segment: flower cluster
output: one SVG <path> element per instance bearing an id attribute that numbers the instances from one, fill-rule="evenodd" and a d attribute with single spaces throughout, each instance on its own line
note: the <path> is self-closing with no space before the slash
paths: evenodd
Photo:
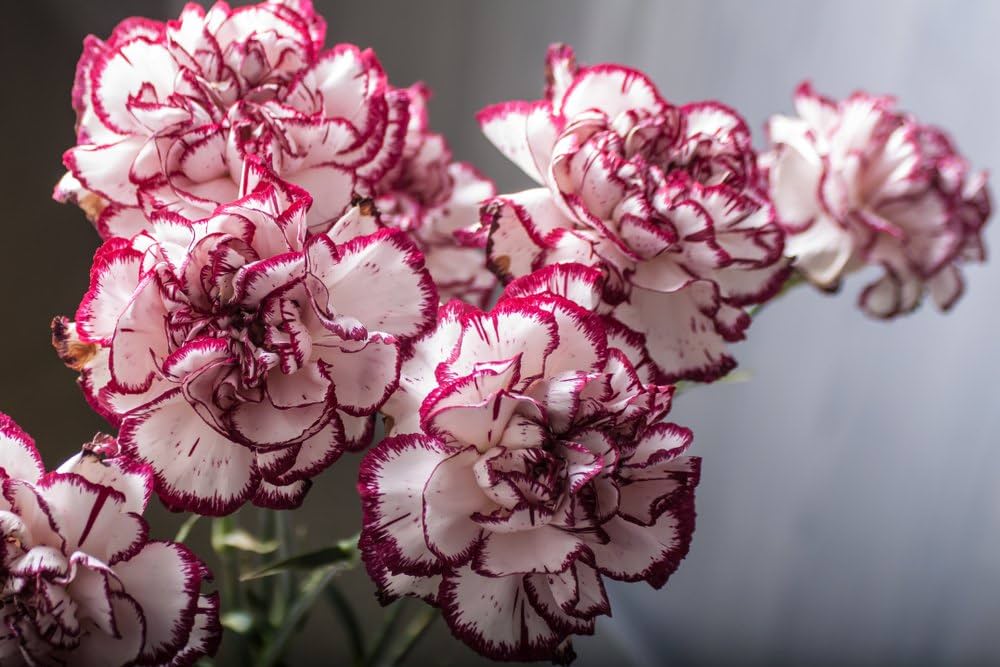
<path id="1" fill-rule="evenodd" d="M 309 485 L 308 479 L 329 466 L 343 450 L 365 447 L 371 438 L 372 416 L 397 385 L 401 343 L 432 326 L 438 299 L 421 257 L 401 231 L 378 228 L 367 201 L 356 204 L 326 232 L 306 236 L 309 196 L 298 188 L 270 178 L 266 169 L 250 168 L 246 196 L 219 207 L 211 217 L 192 222 L 164 210 L 154 213 L 147 229 L 128 240 L 110 239 L 97 251 L 89 289 L 73 323 L 56 320 L 54 336 L 66 362 L 82 371 L 81 382 L 92 404 L 120 428 L 124 451 L 152 466 L 161 498 L 172 507 L 207 514 L 228 514 L 247 501 L 273 508 L 297 507 Z"/>
<path id="2" fill-rule="evenodd" d="M 219 640 L 218 601 L 201 593 L 206 567 L 181 544 L 149 541 L 141 514 L 154 489 L 169 508 L 219 517 L 249 503 L 272 509 L 297 508 L 315 478 L 345 452 L 368 447 L 378 411 L 385 415 L 386 437 L 363 457 L 358 484 L 364 514 L 358 548 L 383 601 L 414 595 L 439 608 L 454 634 L 481 653 L 498 660 L 571 659 L 571 637 L 594 632 L 597 617 L 611 613 L 605 580 L 664 584 L 689 552 L 701 462 L 687 453 L 693 434 L 667 420 L 678 380 L 715 381 L 736 366 L 727 346 L 747 334 L 749 312 L 781 291 L 793 267 L 822 287 L 834 288 L 847 270 L 878 263 L 886 273 L 861 294 L 866 311 L 885 318 L 913 309 L 927 289 L 947 309 L 962 291 L 958 263 L 984 257 L 980 232 L 990 211 L 984 176 L 973 176 L 944 134 L 894 110 L 890 100 L 858 94 L 838 104 L 801 87 L 795 99 L 800 118 L 773 118 L 768 129 L 775 147 L 758 161 L 745 120 L 718 101 L 672 105 L 640 71 L 613 64 L 579 67 L 569 46 L 550 47 L 544 99 L 497 104 L 478 114 L 484 134 L 538 186 L 498 197 L 491 182 L 453 155 L 443 136 L 430 130 L 425 86 L 392 87 L 373 53 L 347 44 L 324 48 L 325 24 L 307 0 L 270 0 L 242 7 L 186 5 L 177 21 L 125 20 L 107 40 L 86 39 L 73 91 L 78 133 L 54 196 L 82 207 L 103 238 L 75 319 L 55 318 L 52 341 L 94 409 L 120 430 L 117 440 L 101 435 L 55 472 L 45 473 L 33 444 L 12 422 L 0 416 L 0 616 L 0 663 L 183 666 L 214 652 Z"/>
<path id="3" fill-rule="evenodd" d="M 840 102 L 818 95 L 806 82 L 795 93 L 796 117 L 774 116 L 767 127 L 774 148 L 761 159 L 768 168 L 770 193 L 787 237 L 786 251 L 804 277 L 824 289 L 837 290 L 844 275 L 869 264 L 883 268 L 882 276 L 862 291 L 859 304 L 868 314 L 886 319 L 914 310 L 928 291 L 940 309 L 948 310 L 964 290 L 959 264 L 986 259 L 981 231 L 991 211 L 985 173 L 973 174 L 944 132 L 896 110 L 892 99 L 858 92 Z"/>
<path id="4" fill-rule="evenodd" d="M 689 379 L 710 381 L 727 373 L 735 364 L 726 343 L 742 339 L 750 320 L 742 307 L 761 303 L 777 293 L 788 275 L 782 256 L 784 237 L 763 191 L 746 123 L 732 109 L 713 101 L 676 106 L 664 100 L 652 82 L 641 72 L 613 64 L 577 68 L 570 48 L 555 45 L 548 54 L 548 84 L 543 101 L 507 102 L 480 111 L 479 120 L 487 137 L 542 187 L 500 197 L 483 209 L 483 224 L 489 231 L 488 254 L 492 266 L 506 280 L 524 276 L 544 266 L 573 261 L 599 268 L 604 278 L 600 309 L 645 337 L 645 345 L 662 381 Z"/>
<path id="5" fill-rule="evenodd" d="M 165 667 L 186 667 L 216 650 L 220 637 L 217 596 L 201 594 L 201 585 L 210 574 L 196 556 L 181 544 L 148 540 L 148 527 L 142 517 L 153 488 L 152 470 L 120 455 L 115 439 L 101 435 L 54 472 L 46 472 L 33 442 L 10 418 L 0 414 L 0 587 L 0 661 L 5 665 L 71 665 L 85 667 L 123 667 L 136 664 Z"/>
<path id="6" fill-rule="evenodd" d="M 694 490 L 699 474 L 698 460 L 683 455 L 691 440 L 690 431 L 665 421 L 674 388 L 646 383 L 651 367 L 632 335 L 606 327 L 602 319 L 566 296 L 591 306 L 601 298 L 598 271 L 579 265 L 558 265 L 512 283 L 496 307 L 487 313 L 454 301 L 441 309 L 437 328 L 416 342 L 402 369 L 400 387 L 384 409 L 392 425 L 389 436 L 366 455 L 359 478 L 364 514 L 361 548 L 366 565 L 385 599 L 415 594 L 440 607 L 453 632 L 479 652 L 496 659 L 537 660 L 564 653 L 569 635 L 593 633 L 596 616 L 611 613 L 602 577 L 662 586 L 687 552 L 694 525 Z"/>
<path id="7" fill-rule="evenodd" d="M 444 138 L 429 131 L 426 104 L 429 93 L 422 85 L 400 90 L 391 86 L 374 54 L 345 43 L 324 51 L 325 24 L 306 0 L 271 0 L 233 9 L 221 1 L 207 11 L 195 4 L 187 5 L 179 19 L 165 23 L 133 18 L 120 24 L 106 42 L 89 36 L 78 66 L 73 98 L 78 117 L 76 145 L 64 154 L 68 172 L 56 187 L 55 198 L 76 203 L 85 210 L 103 236 L 128 238 L 147 228 L 155 212 L 165 210 L 194 221 L 211 215 L 217 207 L 237 199 L 246 171 L 255 163 L 263 164 L 281 179 L 309 191 L 314 203 L 306 215 L 310 232 L 326 232 L 357 196 L 378 197 L 389 224 L 408 232 L 418 243 L 444 293 L 484 303 L 496 283 L 483 258 L 484 235 L 473 233 L 479 202 L 494 194 L 492 184 L 466 163 L 453 163 Z"/>
<path id="8" fill-rule="evenodd" d="M 69 172 L 56 188 L 56 198 L 77 202 L 88 214 L 103 236 L 129 237 L 148 227 L 149 214 L 160 207 L 192 219 L 202 219 L 218 206 L 236 199 L 248 155 L 260 159 L 284 179 L 308 190 L 315 200 L 308 219 L 311 228 L 324 231 L 343 214 L 355 191 L 364 194 L 398 162 L 403 149 L 408 121 L 407 93 L 391 89 L 375 55 L 345 43 L 324 51 L 325 24 L 306 0 L 275 0 L 233 9 L 221 1 L 207 11 L 193 3 L 186 6 L 179 19 L 165 23 L 135 18 L 120 23 L 106 42 L 89 36 L 79 63 L 72 97 L 77 114 L 77 144 L 63 156 Z"/>

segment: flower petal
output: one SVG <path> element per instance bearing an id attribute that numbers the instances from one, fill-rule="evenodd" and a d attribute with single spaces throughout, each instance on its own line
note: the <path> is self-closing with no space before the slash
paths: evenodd
<path id="1" fill-rule="evenodd" d="M 82 551 L 112 565 L 121 559 L 130 557 L 146 540 L 148 528 L 145 522 L 137 515 L 128 511 L 125 496 L 110 487 L 95 484 L 76 474 L 48 473 L 38 483 L 39 495 L 43 498 L 58 526 L 59 532 L 64 539 L 66 553 Z"/>
<path id="2" fill-rule="evenodd" d="M 319 284 L 310 288 L 320 308 L 353 318 L 368 330 L 403 337 L 411 337 L 421 334 L 432 322 L 437 306 L 437 295 L 432 280 L 423 265 L 423 257 L 402 232 L 395 230 L 384 230 L 372 235 L 354 239 L 337 248 L 324 236 L 314 237 L 306 248 L 308 273 Z"/>
<path id="3" fill-rule="evenodd" d="M 132 393 L 138 393 L 148 388 L 152 382 L 156 371 L 155 361 L 167 356 L 168 342 L 165 329 L 166 309 L 162 297 L 159 282 L 155 275 L 147 275 L 140 283 L 131 299 L 119 317 L 111 345 L 110 367 L 113 381 L 117 387 Z"/>
<path id="4" fill-rule="evenodd" d="M 556 203 L 548 189 L 538 188 L 493 199 L 482 208 L 481 218 L 483 225 L 490 230 L 487 250 L 491 268 L 505 281 L 530 274 L 536 268 L 545 248 L 550 245 L 550 236 L 554 230 L 571 229 L 573 225 Z"/>
<path id="5" fill-rule="evenodd" d="M 462 333 L 463 321 L 467 313 L 474 312 L 470 307 L 458 302 L 452 302 L 439 309 L 436 327 L 412 343 L 408 356 L 401 368 L 398 388 L 381 409 L 393 422 L 390 434 L 412 433 L 420 430 L 419 417 L 421 404 L 427 395 L 437 387 L 436 369 L 441 361 L 452 357 Z"/>
<path id="6" fill-rule="evenodd" d="M 513 298 L 537 295 L 553 295 L 562 297 L 588 310 L 594 310 L 600 304 L 603 279 L 600 270 L 580 264 L 555 264 L 543 268 L 513 281 L 505 287 L 503 298 Z"/>
<path id="7" fill-rule="evenodd" d="M 491 659 L 525 661 L 551 659 L 566 635 L 555 630 L 531 603 L 529 597 L 524 591 L 523 578 L 519 576 L 499 577 L 484 577 L 477 574 L 467 565 L 445 574 L 441 585 L 439 600 L 443 616 L 454 634 L 479 653 Z"/>
<path id="8" fill-rule="evenodd" d="M 424 538 L 427 546 L 439 558 L 451 566 L 465 562 L 477 547 L 481 534 L 480 526 L 470 518 L 475 514 L 487 511 L 491 504 L 476 482 L 472 467 L 479 458 L 479 452 L 471 447 L 456 452 L 452 449 L 453 455 L 439 462 L 427 479 L 422 491 L 423 505 L 422 521 Z"/>
<path id="9" fill-rule="evenodd" d="M 77 330 L 82 340 L 89 342 L 104 343 L 110 342 L 116 328 L 119 317 L 128 306 L 139 285 L 141 275 L 142 255 L 130 248 L 118 250 L 107 245 L 98 252 L 99 260 L 92 269 L 90 288 L 81 302 L 76 315 Z"/>
<path id="10" fill-rule="evenodd" d="M 708 382 L 723 376 L 735 367 L 736 362 L 726 349 L 726 342 L 712 316 L 719 308 L 714 306 L 711 288 L 698 283 L 671 294 L 639 289 L 633 290 L 630 301 L 617 307 L 614 314 L 626 325 L 644 334 L 648 351 L 661 376 L 662 381 L 669 382 L 685 378 Z M 655 313 L 663 314 L 656 319 Z"/>
<path id="11" fill-rule="evenodd" d="M 122 495 L 124 511 L 143 514 L 154 487 L 154 480 L 151 468 L 121 456 L 105 459 L 98 455 L 85 450 L 65 461 L 56 471 L 60 473 L 72 473 L 82 477 L 92 484 L 110 487 Z"/>
<path id="12" fill-rule="evenodd" d="M 296 448 L 288 448 L 294 451 L 294 457 L 292 463 L 284 470 L 270 478 L 278 484 L 289 484 L 293 482 L 308 479 L 317 475 L 335 462 L 347 446 L 342 419 L 337 418 L 331 420 L 324 428 L 307 439 Z M 262 456 L 258 452 L 258 459 Z"/>
<path id="13" fill-rule="evenodd" d="M 451 358 L 445 359 L 436 371 L 439 379 L 454 379 L 472 374 L 483 362 L 501 362 L 520 357 L 519 380 L 522 385 L 542 375 L 547 358 L 559 345 L 558 325 L 555 316 L 527 300 L 500 301 L 489 314 L 468 311 L 463 318 L 461 337 Z"/>
<path id="14" fill-rule="evenodd" d="M 565 570 L 574 561 L 587 553 L 587 546 L 580 537 L 553 525 L 544 525 L 531 529 L 512 533 L 502 532 L 489 532 L 473 562 L 475 572 L 492 577 L 501 577 L 514 574 L 559 572 Z"/>
<path id="15" fill-rule="evenodd" d="M 135 556 L 117 565 L 115 572 L 125 591 L 140 604 L 146 628 L 141 660 L 154 664 L 163 664 L 187 645 L 199 609 L 201 584 L 204 576 L 204 566 L 190 550 L 182 544 L 169 542 L 150 542 Z"/>
<path id="16" fill-rule="evenodd" d="M 666 104 L 661 97 L 654 83 L 640 71 L 618 65 L 609 64 L 580 68 L 565 94 L 559 111 L 563 117 L 569 118 L 592 109 L 598 109 L 612 119 L 623 112 L 642 110 L 657 114 Z"/>
<path id="17" fill-rule="evenodd" d="M 129 664 L 141 653 L 145 631 L 143 613 L 138 604 L 129 596 L 123 593 L 112 593 L 111 600 L 117 635 L 108 635 L 96 632 L 82 633 L 80 644 L 72 651 L 73 664 L 82 667 L 105 667 L 109 665 L 122 665 Z"/>
<path id="18" fill-rule="evenodd" d="M 321 357 L 325 365 L 324 372 L 332 381 L 338 407 L 342 411 L 359 416 L 370 415 L 382 406 L 397 386 L 401 359 L 397 344 L 377 338 L 372 338 L 361 344 L 332 345 L 322 348 Z"/>
<path id="19" fill-rule="evenodd" d="M 547 176 L 545 169 L 556 137 L 555 121 L 551 116 L 551 108 L 548 103 L 508 102 L 484 108 L 477 115 L 477 119 L 484 134 L 501 152 L 519 167 L 531 178 L 539 183 L 545 183 Z"/>
<path id="20" fill-rule="evenodd" d="M 384 569 L 391 573 L 403 573 L 424 576 L 439 573 L 441 569 L 440 561 L 430 550 L 425 540 L 423 517 L 423 498 L 424 486 L 437 466 L 456 453 L 436 440 L 419 434 L 387 438 L 371 449 L 362 461 L 359 475 L 358 490 L 361 497 L 363 516 L 360 542 L 364 561 L 373 578 Z"/>
<path id="21" fill-rule="evenodd" d="M 687 554 L 694 528 L 694 503 L 692 491 L 683 501 L 679 501 L 658 518 L 654 526 L 648 527 L 633 523 L 621 517 L 613 517 L 601 526 L 607 540 L 594 541 L 589 544 L 598 571 L 611 578 L 624 581 L 646 581 L 655 588 L 661 588 Z"/>
<path id="22" fill-rule="evenodd" d="M 120 438 L 123 449 L 130 455 L 148 464 L 155 473 L 157 492 L 167 506 L 213 516 L 225 515 L 232 512 L 253 495 L 259 480 L 259 474 L 255 468 L 251 451 L 221 435 L 204 422 L 177 390 L 172 390 L 155 400 L 142 411 L 128 415 L 122 423 Z"/>
<path id="23" fill-rule="evenodd" d="M 23 480 L 34 484 L 45 471 L 40 455 L 35 446 L 33 439 L 29 436 L 7 415 L 0 413 L 0 478 L 5 477 Z"/>
<path id="24" fill-rule="evenodd" d="M 299 508 L 312 484 L 312 480 L 297 480 L 281 486 L 266 480 L 262 480 L 252 501 L 255 506 L 276 510 L 287 510 Z"/>

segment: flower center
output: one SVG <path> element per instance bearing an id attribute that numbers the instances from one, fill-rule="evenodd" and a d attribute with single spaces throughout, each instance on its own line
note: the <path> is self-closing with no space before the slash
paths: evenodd
<path id="1" fill-rule="evenodd" d="M 550 513 L 554 512 L 562 502 L 567 485 L 567 468 L 565 459 L 542 447 L 512 450 L 497 446 L 483 454 L 475 465 L 476 479 L 485 495 L 501 507 L 509 510 L 526 506 L 542 509 Z"/>

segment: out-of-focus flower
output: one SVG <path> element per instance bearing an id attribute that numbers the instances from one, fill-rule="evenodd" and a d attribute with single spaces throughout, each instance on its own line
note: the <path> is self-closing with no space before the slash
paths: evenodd
<path id="1" fill-rule="evenodd" d="M 644 336 L 646 346 L 662 381 L 716 379 L 735 366 L 726 343 L 742 339 L 750 320 L 742 308 L 767 300 L 779 291 L 789 272 L 782 257 L 783 235 L 764 196 L 747 125 L 736 112 L 715 101 L 674 106 L 663 99 L 652 82 L 640 71 L 610 64 L 578 68 L 568 47 L 556 46 L 549 49 L 547 96 L 538 102 L 507 102 L 480 111 L 479 119 L 486 137 L 542 187 L 496 198 L 482 212 L 483 225 L 489 230 L 488 254 L 492 267 L 506 280 L 524 276 L 544 266 L 573 261 L 599 268 L 605 278 L 600 308 Z"/>
<path id="2" fill-rule="evenodd" d="M 324 232 L 346 211 L 354 192 L 370 196 L 371 184 L 383 178 L 401 157 L 408 120 L 408 101 L 405 91 L 391 90 L 374 54 L 345 43 L 324 51 L 325 24 L 307 0 L 274 0 L 233 9 L 221 1 L 207 11 L 193 3 L 186 6 L 178 19 L 165 23 L 135 17 L 120 23 L 107 41 L 88 36 L 77 70 L 72 102 L 77 113 L 77 144 L 63 156 L 69 172 L 56 188 L 56 199 L 73 201 L 83 208 L 104 237 L 129 237 L 149 226 L 147 220 L 153 211 L 163 208 L 194 220 L 206 217 L 219 205 L 236 199 L 248 155 L 257 156 L 283 178 L 308 190 L 316 202 L 309 214 L 309 228 Z"/>
<path id="3" fill-rule="evenodd" d="M 397 385 L 401 344 L 433 325 L 438 297 L 418 251 L 400 230 L 379 229 L 369 200 L 357 204 L 327 232 L 305 237 L 309 196 L 297 187 L 270 179 L 264 169 L 253 168 L 245 188 L 249 193 L 196 223 L 161 210 L 152 216 L 148 230 L 130 239 L 111 239 L 96 253 L 90 287 L 77 312 L 75 324 L 56 319 L 54 340 L 66 363 L 82 372 L 81 383 L 93 405 L 120 427 L 123 450 L 152 467 L 161 499 L 172 507 L 213 515 L 230 513 L 246 501 L 274 508 L 296 507 L 309 487 L 309 479 L 332 463 L 345 448 L 362 448 L 370 441 L 373 416 Z"/>
<path id="4" fill-rule="evenodd" d="M 477 231 L 479 203 L 495 195 L 494 185 L 467 162 L 453 162 L 451 151 L 442 135 L 430 131 L 426 107 L 430 91 L 419 83 L 408 89 L 410 101 L 409 124 L 403 158 L 376 187 L 376 203 L 385 224 L 406 231 L 425 255 L 427 266 L 437 285 L 442 301 L 457 298 L 481 307 L 486 307 L 497 285 L 497 279 L 487 266 L 485 255 L 486 235 Z"/>
<path id="5" fill-rule="evenodd" d="M 556 266 L 510 285 L 512 291 L 488 314 L 454 301 L 442 308 L 437 329 L 417 341 L 402 369 L 400 388 L 383 408 L 391 425 L 390 436 L 365 455 L 359 479 L 364 515 L 360 544 L 365 562 L 385 601 L 404 595 L 418 596 L 439 607 L 454 634 L 488 658 L 525 660 L 568 657 L 570 635 L 593 633 L 596 616 L 610 613 L 602 577 L 662 586 L 687 552 L 694 526 L 694 490 L 699 474 L 699 460 L 683 455 L 691 440 L 690 430 L 665 422 L 673 387 L 644 384 L 630 359 L 644 358 L 628 332 L 607 331 L 599 317 L 564 297 L 599 300 L 599 272 L 581 265 Z"/>
<path id="6" fill-rule="evenodd" d="M 0 623 L 0 663 L 7 665 L 70 665 L 84 667 L 122 667 L 134 665 L 177 667 L 192 665 L 200 658 L 215 653 L 220 637 L 217 595 L 201 595 L 202 582 L 211 577 L 203 563 L 181 543 L 148 540 L 148 527 L 142 516 L 154 485 L 150 468 L 120 456 L 115 440 L 101 435 L 56 471 L 46 473 L 33 441 L 8 416 L 0 415 Z"/>
<path id="7" fill-rule="evenodd" d="M 816 94 L 809 83 L 802 83 L 795 93 L 796 117 L 774 116 L 767 126 L 774 149 L 761 158 L 768 171 L 771 198 L 787 234 L 786 253 L 806 278 L 823 289 L 837 289 L 844 275 L 867 265 L 881 266 L 884 274 L 860 293 L 860 305 L 868 314 L 886 319 L 914 310 L 928 291 L 939 308 L 947 311 L 964 291 L 959 264 L 985 260 L 981 231 L 992 210 L 984 173 L 973 174 L 944 132 L 897 110 L 893 99 L 859 92 L 839 102 Z"/>

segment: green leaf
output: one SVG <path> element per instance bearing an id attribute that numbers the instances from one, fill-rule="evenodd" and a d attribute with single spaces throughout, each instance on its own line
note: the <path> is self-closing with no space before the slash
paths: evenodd
<path id="1" fill-rule="evenodd" d="M 219 536 L 219 545 L 223 547 L 228 547 L 241 551 L 264 555 L 272 553 L 279 547 L 277 540 L 261 540 L 248 532 L 242 529 L 237 528 Z"/>
<path id="2" fill-rule="evenodd" d="M 748 370 L 737 369 L 732 371 L 718 380 L 717 383 L 722 384 L 729 384 L 744 383 L 750 381 L 753 376 L 752 372 Z"/>
<path id="3" fill-rule="evenodd" d="M 404 597 L 398 600 L 386 609 L 383 622 L 378 634 L 373 643 L 371 650 L 366 659 L 365 664 L 374 666 L 382 664 L 384 656 L 396 634 L 397 628 L 402 619 L 403 611 L 413 603 L 413 599 Z"/>
<path id="4" fill-rule="evenodd" d="M 339 619 L 349 643 L 353 665 L 360 665 L 364 663 L 365 653 L 365 646 L 364 633 L 359 620 L 350 602 L 332 580 L 326 587 L 326 597 L 331 607 Z"/>
<path id="5" fill-rule="evenodd" d="M 220 621 L 225 628 L 242 635 L 248 633 L 253 626 L 254 622 L 252 614 L 244 611 L 234 611 L 225 613 L 221 616 Z"/>
<path id="6" fill-rule="evenodd" d="M 185 520 L 180 527 L 174 539 L 175 542 L 184 543 L 189 536 L 194 526 L 201 517 L 201 515 L 193 514 Z"/>
<path id="7" fill-rule="evenodd" d="M 244 582 L 271 576 L 288 571 L 308 571 L 333 566 L 337 572 L 352 568 L 360 562 L 360 558 L 355 537 L 340 542 L 333 546 L 322 548 L 315 551 L 300 554 L 276 561 L 260 569 L 242 575 L 240 580 Z"/>
<path id="8" fill-rule="evenodd" d="M 753 376 L 752 372 L 748 370 L 736 369 L 712 383 L 713 385 L 745 383 L 751 380 Z M 696 381 L 688 381 L 682 380 L 675 383 L 674 398 L 678 397 L 693 389 L 709 386 L 708 384 Z"/>

